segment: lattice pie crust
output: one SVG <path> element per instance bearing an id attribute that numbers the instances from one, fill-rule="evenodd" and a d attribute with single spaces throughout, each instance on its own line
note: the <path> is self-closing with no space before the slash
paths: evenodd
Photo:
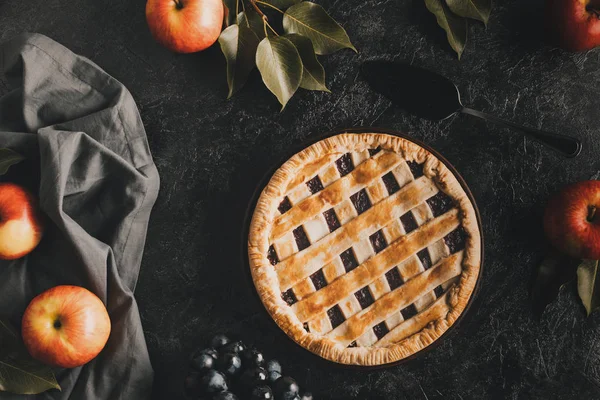
<path id="1" fill-rule="evenodd" d="M 341 134 L 321 141 L 296 154 L 277 170 L 259 198 L 249 230 L 248 249 L 252 276 L 260 298 L 274 320 L 297 343 L 321 357 L 343 364 L 379 365 L 397 361 L 409 356 L 433 343 L 453 324 L 464 310 L 473 292 L 479 274 L 481 259 L 480 231 L 473 205 L 452 172 L 432 154 L 410 141 L 391 135 L 366 133 L 362 134 Z"/>

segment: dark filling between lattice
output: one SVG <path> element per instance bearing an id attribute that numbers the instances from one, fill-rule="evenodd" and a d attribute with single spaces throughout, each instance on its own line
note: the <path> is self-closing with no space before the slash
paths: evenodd
<path id="1" fill-rule="evenodd" d="M 279 212 L 282 214 L 283 214 L 292 208 L 292 205 L 288 197 L 286 196 L 282 201 L 278 207 Z"/>
<path id="2" fill-rule="evenodd" d="M 350 197 L 350 199 L 354 206 L 358 214 L 361 214 L 367 210 L 372 206 L 371 202 L 365 189 L 361 190 Z"/>
<path id="3" fill-rule="evenodd" d="M 276 265 L 279 261 L 278 256 L 275 250 L 273 245 L 271 245 L 268 250 L 267 257 L 269 261 L 272 265 Z"/>
<path id="4" fill-rule="evenodd" d="M 327 310 L 327 313 L 332 325 L 334 329 L 345 321 L 345 318 L 338 305 L 335 306 Z"/>
<path id="5" fill-rule="evenodd" d="M 310 278 L 312 281 L 317 291 L 326 286 L 327 286 L 327 282 L 323 272 L 321 269 L 310 276 Z"/>
<path id="6" fill-rule="evenodd" d="M 427 248 L 425 248 L 417 253 L 417 255 L 423 266 L 425 270 L 428 270 L 432 265 L 432 260 L 431 260 L 429 252 L 428 252 Z"/>
<path id="7" fill-rule="evenodd" d="M 405 231 L 407 234 L 413 231 L 418 228 L 418 226 L 417 222 L 412 213 L 410 211 L 400 217 L 400 220 L 403 226 Z"/>
<path id="8" fill-rule="evenodd" d="M 346 153 L 336 161 L 336 165 L 339 172 L 342 177 L 346 175 L 351 172 L 354 168 L 350 153 Z"/>
<path id="9" fill-rule="evenodd" d="M 324 216 L 328 226 L 330 232 L 332 232 L 339 228 L 340 228 L 341 225 L 334 210 L 335 209 L 329 209 L 323 213 Z"/>
<path id="10" fill-rule="evenodd" d="M 411 318 L 417 314 L 418 312 L 414 304 L 411 304 L 402 310 L 401 313 L 405 321 Z"/>
<path id="11" fill-rule="evenodd" d="M 451 210 L 454 206 L 454 201 L 445 193 L 440 191 L 432 197 L 426 200 L 426 201 L 432 212 L 435 218 Z"/>
<path id="12" fill-rule="evenodd" d="M 308 187 L 311 193 L 314 194 L 320 191 L 324 188 L 320 179 L 318 175 L 305 183 Z"/>
<path id="13" fill-rule="evenodd" d="M 307 236 L 303 227 L 304 226 L 301 226 L 295 229 L 294 228 L 293 234 L 299 251 L 300 251 L 310 246 L 310 242 Z"/>
<path id="14" fill-rule="evenodd" d="M 373 330 L 378 340 L 384 337 L 389 331 L 389 330 L 385 322 L 381 322 L 373 327 Z"/>
<path id="15" fill-rule="evenodd" d="M 287 291 L 282 293 L 282 297 L 284 301 L 286 301 L 287 304 L 291 306 L 297 302 L 297 299 L 292 289 L 288 289 Z"/>
<path id="16" fill-rule="evenodd" d="M 389 195 L 391 195 L 395 193 L 400 190 L 400 186 L 398 182 L 392 172 L 390 172 L 382 176 L 382 180 L 387 190 Z"/>
<path id="17" fill-rule="evenodd" d="M 375 233 L 369 237 L 372 246 L 375 252 L 378 253 L 380 252 L 387 247 L 388 244 L 382 231 L 380 230 Z"/>
<path id="18" fill-rule="evenodd" d="M 357 267 L 359 264 L 355 256 L 352 248 L 348 249 L 339 255 L 346 271 L 347 272 L 349 272 Z"/>
<path id="19" fill-rule="evenodd" d="M 458 228 L 448 234 L 444 239 L 445 242 L 449 249 L 451 254 L 457 253 L 465 248 L 466 234 L 463 227 L 459 226 Z"/>
<path id="20" fill-rule="evenodd" d="M 371 157 L 380 152 L 381 151 L 381 147 L 378 147 L 374 149 L 368 149 L 369 154 Z"/>
<path id="21" fill-rule="evenodd" d="M 407 161 L 407 163 L 411 171 L 411 172 L 415 179 L 416 179 L 424 175 L 423 168 L 423 164 L 420 164 L 414 161 Z"/>
<path id="22" fill-rule="evenodd" d="M 439 286 L 437 286 L 434 290 L 434 292 L 436 296 L 436 298 L 438 298 L 442 296 L 444 292 L 444 290 L 441 285 Z"/>
<path id="23" fill-rule="evenodd" d="M 357 345 L 355 341 L 351 342 L 348 346 L 348 348 L 353 348 L 357 347 Z"/>
<path id="24" fill-rule="evenodd" d="M 304 328 L 306 332 L 310 332 L 310 329 L 308 323 L 305 322 L 303 325 Z"/>
<path id="25" fill-rule="evenodd" d="M 404 282 L 399 272 L 397 267 L 394 267 L 392 270 L 388 271 L 385 275 L 391 290 L 394 290 L 402 285 Z"/>
<path id="26" fill-rule="evenodd" d="M 365 287 L 354 293 L 354 294 L 360 305 L 363 310 L 372 304 L 373 304 L 375 300 L 374 299 L 367 285 Z"/>

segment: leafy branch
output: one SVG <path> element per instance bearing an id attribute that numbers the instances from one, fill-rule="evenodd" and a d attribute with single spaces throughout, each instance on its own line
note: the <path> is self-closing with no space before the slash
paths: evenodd
<path id="1" fill-rule="evenodd" d="M 460 59 L 466 45 L 467 39 L 469 19 L 481 21 L 487 26 L 491 10 L 491 0 L 425 0 L 425 4 L 428 10 L 435 15 L 439 26 L 445 30 L 449 44 L 458 55 L 459 60 Z"/>
<path id="2" fill-rule="evenodd" d="M 242 88 L 252 70 L 257 67 L 267 88 L 277 97 L 283 108 L 299 88 L 329 92 L 325 82 L 325 72 L 316 55 L 326 55 L 345 48 L 356 50 L 344 29 L 319 5 L 308 1 L 296 0 L 223 0 L 227 11 L 224 23 L 226 27 L 219 38 L 219 44 L 227 62 L 227 79 L 230 97 Z M 280 17 L 283 30 L 281 34 L 273 27 L 269 18 Z M 265 14 L 272 10 L 278 12 L 273 16 Z"/>

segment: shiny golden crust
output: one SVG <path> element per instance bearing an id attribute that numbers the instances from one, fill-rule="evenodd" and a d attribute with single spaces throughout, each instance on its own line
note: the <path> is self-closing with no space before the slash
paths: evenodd
<path id="1" fill-rule="evenodd" d="M 481 259 L 480 230 L 473 206 L 456 178 L 441 161 L 420 146 L 397 136 L 372 133 L 357 134 L 347 133 L 325 139 L 305 149 L 291 158 L 276 171 L 258 200 L 249 230 L 248 251 L 253 280 L 262 302 L 274 320 L 293 340 L 317 355 L 338 363 L 361 365 L 379 365 L 398 361 L 411 355 L 433 343 L 454 323 L 464 310 L 474 290 L 479 274 Z M 348 196 L 365 187 L 374 201 L 373 207 L 350 220 L 332 233 L 319 233 L 309 247 L 299 252 L 282 246 L 287 255 L 273 267 L 267 257 L 270 244 L 284 240 L 291 230 L 302 224 L 314 223 L 318 225 L 323 211 L 338 206 L 341 214 Z M 454 210 L 423 223 L 417 230 L 405 235 L 389 223 L 408 209 L 417 212 L 414 204 L 407 205 L 421 193 L 426 193 L 419 203 L 440 189 L 457 203 Z M 444 285 L 445 293 L 410 319 L 395 322 L 393 328 L 377 342 L 367 346 L 347 347 L 350 343 L 368 332 L 373 325 L 392 316 L 391 312 L 429 291 L 438 284 Z M 347 273 L 336 275 L 335 270 L 340 268 L 336 259 L 341 250 L 383 228 L 391 244 L 386 249 L 362 261 L 358 267 Z M 421 249 L 436 247 L 440 238 L 460 224 L 466 233 L 465 250 L 453 255 L 445 254 L 426 271 L 414 276 L 414 260 L 408 257 Z M 403 184 L 401 190 L 384 199 L 375 180 L 405 161 L 424 163 L 424 177 Z M 378 148 L 385 150 L 357 165 L 353 172 L 342 178 L 329 177 L 333 174 L 324 168 L 346 153 Z M 299 194 L 297 203 L 289 212 L 280 215 L 277 208 L 285 196 L 297 196 L 289 190 L 306 190 L 304 183 L 320 172 L 325 189 L 312 195 Z M 399 272 L 413 278 L 392 293 L 380 279 L 389 266 L 398 265 Z M 327 323 L 325 310 L 337 301 L 339 306 L 355 314 L 334 329 Z M 362 310 L 354 303 L 353 291 L 362 288 L 366 283 L 377 296 L 376 302 Z M 326 277 L 338 277 L 316 293 L 307 277 L 322 267 Z M 281 293 L 293 286 L 299 301 L 291 307 L 282 298 Z M 304 329 L 304 321 L 311 321 L 311 333 Z M 431 188 L 430 180 L 436 183 Z"/>

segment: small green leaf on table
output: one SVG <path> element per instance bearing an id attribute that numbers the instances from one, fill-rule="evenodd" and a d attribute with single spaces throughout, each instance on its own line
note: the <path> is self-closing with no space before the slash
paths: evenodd
<path id="1" fill-rule="evenodd" d="M 439 26 L 443 28 L 446 32 L 448 41 L 450 45 L 458 55 L 459 60 L 460 59 L 465 47 L 467 39 L 467 20 L 452 13 L 446 4 L 441 0 L 425 0 L 425 4 L 429 11 L 435 15 Z"/>
<path id="2" fill-rule="evenodd" d="M 531 291 L 531 296 L 533 311 L 536 316 L 540 316 L 548 304 L 555 300 L 561 287 L 568 282 L 575 278 L 577 267 L 580 261 L 567 256 L 563 255 L 552 249 L 538 267 Z"/>
<path id="3" fill-rule="evenodd" d="M 8 322 L 0 319 L 0 391 L 6 391 L 19 394 L 38 394 L 50 389 L 61 389 L 57 382 L 53 372 L 50 368 L 33 359 L 28 353 L 15 329 L 10 326 Z"/>
<path id="4" fill-rule="evenodd" d="M 286 33 L 296 33 L 304 36 L 308 38 L 312 41 L 316 54 L 322 55 L 331 53 L 344 48 L 349 48 L 357 52 L 356 48 L 352 44 L 344 28 L 331 18 L 321 6 L 311 2 L 304 1 L 289 8 L 285 13 L 283 19 L 283 28 Z"/>
<path id="5" fill-rule="evenodd" d="M 16 164 L 24 160 L 24 157 L 18 153 L 10 149 L 6 148 L 0 148 L 0 175 L 4 175 L 12 165 Z"/>
<path id="6" fill-rule="evenodd" d="M 446 2 L 452 12 L 457 15 L 462 17 L 469 18 L 481 21 L 487 26 L 487 25 L 491 11 L 491 0 L 446 0 Z"/>
<path id="7" fill-rule="evenodd" d="M 241 23 L 236 25 L 232 25 L 223 30 L 218 40 L 222 51 L 227 61 L 227 80 L 229 88 L 228 99 L 243 86 L 249 75 L 255 65 L 255 55 L 259 39 L 247 23 Z"/>
<path id="8" fill-rule="evenodd" d="M 325 73 L 324 69 L 317 59 L 312 43 L 308 38 L 297 34 L 288 34 L 284 36 L 292 42 L 296 47 L 302 60 L 303 68 L 302 80 L 299 87 L 309 90 L 314 90 L 330 92 L 330 91 L 325 84 Z"/>
<path id="9" fill-rule="evenodd" d="M 282 106 L 282 110 L 299 86 L 302 79 L 303 67 L 301 59 L 297 49 L 289 39 L 281 36 L 267 37 L 262 40 L 258 46 L 256 57 L 256 64 L 261 74 L 263 80 L 268 89 L 277 97 Z"/>
<path id="10" fill-rule="evenodd" d="M 599 260 L 583 260 L 577 269 L 578 287 L 578 294 L 586 310 L 588 316 L 595 310 L 600 307 L 600 280 L 598 276 L 598 272 Z"/>

